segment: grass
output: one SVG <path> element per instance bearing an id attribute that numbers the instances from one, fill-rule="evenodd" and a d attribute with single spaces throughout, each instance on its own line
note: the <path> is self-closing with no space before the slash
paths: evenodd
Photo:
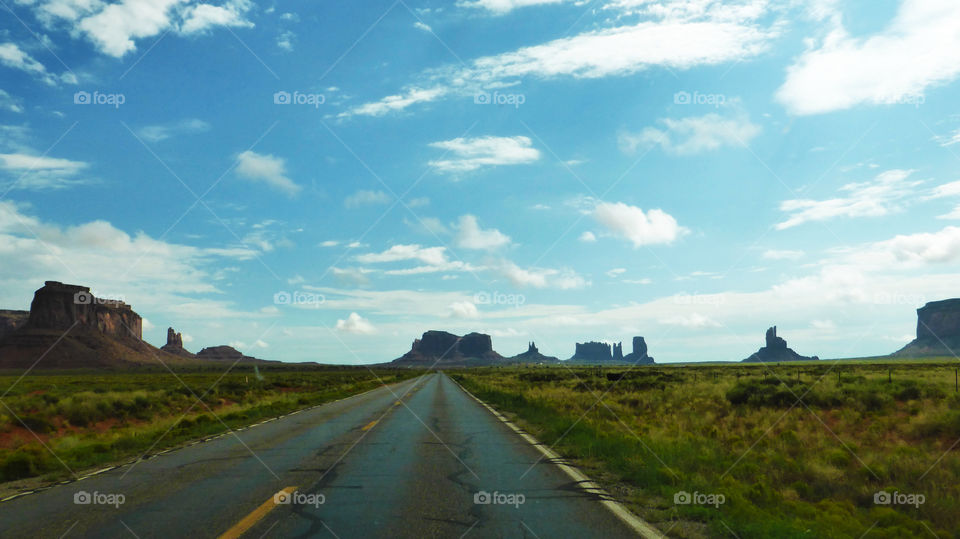
<path id="1" fill-rule="evenodd" d="M 960 438 L 960 396 L 955 387 L 956 364 L 938 361 L 852 362 L 770 365 L 667 366 L 601 369 L 586 367 L 475 369 L 454 374 L 457 380 L 483 400 L 514 416 L 522 425 L 566 457 L 573 458 L 622 496 L 635 511 L 672 537 L 758 537 L 894 537 L 923 536 L 960 537 L 960 457 L 952 447 Z M 876 492 L 924 495 L 921 505 L 874 504 Z M 674 503 L 679 492 L 722 495 L 720 506 Z"/>
<path id="2" fill-rule="evenodd" d="M 375 371 L 354 368 L 301 370 L 273 369 L 265 368 L 256 373 L 248 366 L 239 366 L 224 376 L 217 372 L 188 371 L 175 374 L 164 372 L 95 373 L 88 372 L 33 374 L 20 380 L 16 375 L 0 376 L 0 439 L 0 482 L 39 476 L 49 481 L 69 477 L 75 471 L 173 447 L 190 440 L 221 433 L 227 430 L 347 396 L 419 375 L 420 371 L 379 369 Z"/>

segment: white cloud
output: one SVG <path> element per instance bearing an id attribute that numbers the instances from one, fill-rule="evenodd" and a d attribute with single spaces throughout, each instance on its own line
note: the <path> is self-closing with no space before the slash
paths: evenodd
<path id="1" fill-rule="evenodd" d="M 346 208 L 355 208 L 366 205 L 388 204 L 392 201 L 392 197 L 383 191 L 363 190 L 359 190 L 345 199 L 344 204 Z"/>
<path id="2" fill-rule="evenodd" d="M 934 137 L 934 140 L 944 147 L 950 146 L 956 144 L 960 144 L 960 129 L 956 129 L 951 135 L 945 136 L 940 136 Z"/>
<path id="3" fill-rule="evenodd" d="M 474 319 L 479 318 L 480 314 L 475 304 L 469 301 L 461 301 L 450 304 L 449 311 L 450 316 L 455 318 Z"/>
<path id="4" fill-rule="evenodd" d="M 362 263 L 381 263 L 412 260 L 416 260 L 432 266 L 442 266 L 449 263 L 445 251 L 446 247 L 432 247 L 424 248 L 417 244 L 397 244 L 380 253 L 369 253 L 356 256 L 356 260 Z"/>
<path id="5" fill-rule="evenodd" d="M 215 272 L 219 266 L 237 261 L 251 260 L 258 252 L 250 248 L 227 246 L 198 247 L 165 242 L 141 232 L 132 235 L 103 220 L 92 221 L 64 227 L 41 220 L 10 201 L 0 201 L 0 259 L 17 261 L 16 265 L 0 264 L 0 305 L 18 305 L 28 300 L 45 279 L 90 286 L 104 297 L 122 296 L 140 314 L 148 317 L 159 326 L 187 327 L 184 321 L 233 320 L 260 316 L 237 310 L 216 285 Z"/>
<path id="6" fill-rule="evenodd" d="M 0 108 L 11 112 L 22 113 L 23 109 L 20 105 L 17 99 L 3 89 L 0 89 Z"/>
<path id="7" fill-rule="evenodd" d="M 521 136 L 509 137 L 486 136 L 470 138 L 458 138 L 450 140 L 431 143 L 431 147 L 442 149 L 455 155 L 454 159 L 431 160 L 428 164 L 435 169 L 442 172 L 467 172 L 488 166 L 528 164 L 537 161 L 540 157 L 540 152 L 532 146 L 532 142 L 529 137 Z"/>
<path id="8" fill-rule="evenodd" d="M 614 268 L 608 271 L 607 270 L 606 275 L 612 278 L 615 278 L 620 275 L 626 272 L 626 268 Z"/>
<path id="9" fill-rule="evenodd" d="M 873 264 L 884 267 L 889 267 L 905 265 L 914 267 L 929 264 L 937 264 L 956 261 L 960 256 L 960 227 L 948 226 L 936 232 L 898 235 L 890 239 L 871 244 L 861 249 L 849 253 L 848 259 L 863 264 Z"/>
<path id="10" fill-rule="evenodd" d="M 64 82 L 72 84 L 76 84 L 76 78 L 70 73 L 66 73 L 58 77 L 47 71 L 46 67 L 40 62 L 34 59 L 31 55 L 24 51 L 16 44 L 11 42 L 0 44 L 0 64 L 7 67 L 20 70 L 30 74 L 36 77 L 45 83 L 52 86 L 60 82 Z"/>
<path id="11" fill-rule="evenodd" d="M 394 111 L 401 111 L 414 104 L 434 101 L 447 94 L 447 89 L 438 87 L 427 89 L 415 87 L 405 90 L 404 94 L 391 95 L 374 102 L 364 104 L 337 115 L 341 117 L 348 117 L 354 115 L 381 116 Z"/>
<path id="12" fill-rule="evenodd" d="M 469 96 L 484 88 L 493 88 L 526 78 L 552 79 L 561 77 L 592 78 L 627 75 L 658 66 L 680 70 L 747 59 L 766 50 L 768 41 L 778 34 L 776 30 L 757 27 L 756 21 L 763 13 L 764 9 L 744 10 L 714 10 L 681 19 L 672 17 L 629 25 L 595 30 L 500 54 L 475 59 L 466 67 L 458 65 L 429 70 L 423 74 L 420 84 L 407 86 L 402 93 L 357 106 L 340 116 L 363 115 L 379 116 L 388 112 L 402 110 L 414 104 L 434 101 L 449 95 Z"/>
<path id="13" fill-rule="evenodd" d="M 579 237 L 579 241 L 586 243 L 592 243 L 598 241 L 594 233 L 590 231 L 584 231 Z"/>
<path id="14" fill-rule="evenodd" d="M 282 49 L 288 51 L 293 51 L 294 47 L 294 42 L 297 36 L 293 31 L 286 30 L 281 32 L 277 37 L 276 42 L 277 46 Z"/>
<path id="15" fill-rule="evenodd" d="M 432 28 L 428 25 L 420 21 L 416 21 L 413 26 L 418 29 L 427 32 L 432 32 Z"/>
<path id="16" fill-rule="evenodd" d="M 738 147 L 745 146 L 760 133 L 761 128 L 749 120 L 746 116 L 732 117 L 724 117 L 715 113 L 710 113 L 703 116 L 678 119 L 665 118 L 660 120 L 663 128 L 648 127 L 637 133 L 622 132 L 619 137 L 619 143 L 622 150 L 627 153 L 634 153 L 639 148 L 647 148 L 658 145 L 665 151 L 676 154 L 685 155 L 715 150 L 725 146 Z"/>
<path id="17" fill-rule="evenodd" d="M 335 326 L 336 330 L 340 332 L 363 335 L 367 335 L 376 333 L 374 326 L 366 319 L 355 312 L 351 312 L 347 319 L 338 319 Z"/>
<path id="18" fill-rule="evenodd" d="M 370 280 L 367 275 L 373 272 L 373 270 L 361 267 L 353 267 L 347 268 L 331 267 L 330 271 L 340 282 L 357 285 L 364 285 L 369 284 Z"/>
<path id="19" fill-rule="evenodd" d="M 635 247 L 658 244 L 670 244 L 687 233 L 687 229 L 679 225 L 674 217 L 659 209 L 652 209 L 645 212 L 640 208 L 619 202 L 615 203 L 602 202 L 596 205 L 592 214 L 596 220 L 614 234 L 622 237 L 632 242 Z"/>
<path id="20" fill-rule="evenodd" d="M 837 16 L 833 20 L 834 27 L 818 45 L 804 52 L 787 70 L 787 78 L 775 96 L 794 114 L 815 114 L 846 109 L 862 104 L 888 104 L 921 101 L 926 90 L 954 80 L 960 73 L 960 4 L 952 0 L 903 0 L 895 17 L 884 30 L 865 38 L 852 37 Z"/>
<path id="21" fill-rule="evenodd" d="M 253 23 L 245 19 L 245 14 L 252 7 L 252 3 L 247 0 L 229 0 L 222 5 L 200 4 L 187 7 L 184 11 L 183 21 L 180 27 L 180 32 L 186 35 L 203 33 L 215 27 L 254 27 Z"/>
<path id="22" fill-rule="evenodd" d="M 237 157 L 238 163 L 236 169 L 237 174 L 249 180 L 262 182 L 290 196 L 297 194 L 302 188 L 286 176 L 286 168 L 284 159 L 267 154 L 259 154 L 251 150 L 246 150 Z"/>
<path id="23" fill-rule="evenodd" d="M 0 172 L 5 172 L 11 178 L 7 188 L 32 190 L 51 189 L 57 189 L 89 183 L 90 181 L 77 178 L 80 173 L 88 167 L 88 163 L 66 159 L 19 153 L 0 154 Z"/>
<path id="24" fill-rule="evenodd" d="M 147 126 L 139 130 L 140 137 L 151 142 L 158 142 L 182 134 L 187 134 L 207 131 L 211 128 L 207 122 L 195 118 L 191 119 L 186 119 L 178 122 L 167 124 Z"/>
<path id="25" fill-rule="evenodd" d="M 338 246 L 340 242 L 336 240 L 324 240 L 326 241 L 322 241 L 319 245 L 322 247 L 333 247 Z"/>
<path id="26" fill-rule="evenodd" d="M 799 250 L 768 250 L 763 253 L 762 257 L 765 259 L 774 260 L 796 260 L 804 256 L 804 252 Z"/>
<path id="27" fill-rule="evenodd" d="M 460 217 L 459 223 L 457 227 L 458 232 L 456 238 L 456 242 L 457 246 L 468 249 L 483 250 L 490 250 L 509 245 L 511 241 L 510 237 L 502 233 L 496 229 L 481 229 L 475 216 L 467 214 Z"/>
<path id="28" fill-rule="evenodd" d="M 883 216 L 899 210 L 898 201 L 914 193 L 913 188 L 923 182 L 906 180 L 913 171 L 893 169 L 882 173 L 871 181 L 846 184 L 839 189 L 847 195 L 824 200 L 798 199 L 786 200 L 780 204 L 781 211 L 787 212 L 790 217 L 776 225 L 776 230 L 784 230 L 807 222 L 828 220 L 838 217 L 870 217 Z"/>
<path id="29" fill-rule="evenodd" d="M 960 196 L 960 180 L 939 185 L 933 188 L 927 198 L 933 199 L 947 197 Z"/>
<path id="30" fill-rule="evenodd" d="M 465 1 L 461 0 L 456 4 L 461 7 L 483 9 L 497 15 L 501 15 L 518 8 L 537 5 L 562 3 L 567 0 L 479 0 Z"/>
<path id="31" fill-rule="evenodd" d="M 570 269 L 561 270 L 546 268 L 523 268 L 508 260 L 503 260 L 497 269 L 514 285 L 520 287 L 547 288 L 554 288 L 563 290 L 584 288 L 593 284 Z"/>
<path id="32" fill-rule="evenodd" d="M 205 33 L 214 27 L 253 27 L 252 23 L 244 17 L 254 6 L 250 0 L 226 0 L 218 5 L 195 2 L 191 0 L 122 0 L 110 3 L 99 0 L 24 0 L 19 3 L 33 5 L 38 19 L 49 29 L 57 29 L 59 24 L 67 25 L 72 35 L 85 35 L 102 53 L 119 58 L 137 49 L 137 40 L 149 38 L 173 31 L 183 35 L 197 35 Z"/>
<path id="33" fill-rule="evenodd" d="M 100 12 L 80 20 L 77 27 L 91 39 L 101 52 L 119 58 L 136 49 L 135 39 L 156 36 L 171 26 L 171 9 L 179 4 L 182 0 L 123 0 L 117 3 L 106 5 Z"/>

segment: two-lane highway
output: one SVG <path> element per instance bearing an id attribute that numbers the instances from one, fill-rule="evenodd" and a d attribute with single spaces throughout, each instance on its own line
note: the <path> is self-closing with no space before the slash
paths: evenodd
<path id="1" fill-rule="evenodd" d="M 79 481 L 0 503 L 0 537 L 347 537 L 634 537 L 636 533 L 529 444 L 442 373 L 407 381 L 295 414 L 202 444 L 194 445 Z"/>

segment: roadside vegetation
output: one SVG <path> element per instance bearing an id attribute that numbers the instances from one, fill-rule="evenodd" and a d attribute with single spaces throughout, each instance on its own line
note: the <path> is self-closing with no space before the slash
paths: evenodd
<path id="1" fill-rule="evenodd" d="M 289 370 L 238 366 L 229 373 L 188 371 L 172 374 L 168 371 L 105 374 L 91 372 L 65 373 L 33 373 L 19 380 L 19 375 L 0 376 L 0 468 L 0 482 L 39 476 L 48 481 L 70 477 L 69 469 L 78 472 L 91 467 L 156 452 L 197 439 L 361 392 L 422 374 L 418 371 L 377 369 Z"/>
<path id="2" fill-rule="evenodd" d="M 556 451 L 589 471 L 641 516 L 671 537 L 844 537 L 889 538 L 933 536 L 960 537 L 960 398 L 956 385 L 957 362 L 899 360 L 895 362 L 828 362 L 770 365 L 647 366 L 631 368 L 486 368 L 453 373 L 453 377 L 478 397 L 506 413 Z"/>

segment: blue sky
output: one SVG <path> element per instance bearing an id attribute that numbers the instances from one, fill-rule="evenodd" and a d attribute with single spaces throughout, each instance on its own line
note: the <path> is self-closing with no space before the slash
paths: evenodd
<path id="1" fill-rule="evenodd" d="M 801 354 L 844 357 L 891 353 L 912 338 L 916 309 L 928 301 L 956 296 L 960 253 L 960 91 L 960 6 L 950 0 L 857 1 L 565 0 L 465 0 L 458 2 L 199 2 L 188 0 L 7 0 L 0 29 L 0 307 L 25 308 L 44 279 L 90 285 L 99 295 L 126 299 L 147 321 L 145 339 L 162 345 L 167 325 L 184 332 L 187 349 L 230 343 L 255 356 L 288 361 L 375 362 L 397 358 L 425 329 L 490 332 L 498 352 L 512 356 L 534 339 L 545 353 L 569 358 L 576 340 L 626 341 L 643 334 L 658 361 L 740 360 L 756 350 L 770 324 Z"/>

